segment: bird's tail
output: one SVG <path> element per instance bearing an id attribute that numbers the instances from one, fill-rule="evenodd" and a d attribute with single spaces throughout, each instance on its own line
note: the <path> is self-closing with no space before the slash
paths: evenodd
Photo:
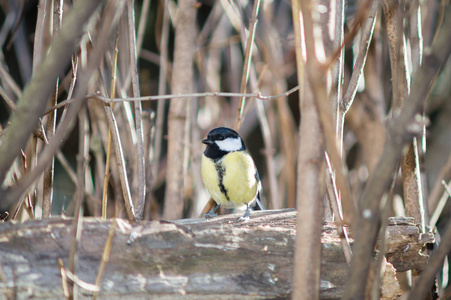
<path id="1" fill-rule="evenodd" d="M 255 200 L 251 206 L 252 210 L 256 211 L 257 210 L 266 210 L 261 201 L 260 200 L 260 192 L 258 192 L 258 193 Z"/>

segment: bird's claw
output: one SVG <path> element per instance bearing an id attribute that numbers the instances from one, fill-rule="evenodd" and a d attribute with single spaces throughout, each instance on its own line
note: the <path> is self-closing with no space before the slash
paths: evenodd
<path id="1" fill-rule="evenodd" d="M 206 219 L 210 219 L 218 216 L 218 214 L 211 211 L 208 213 L 203 213 L 203 217 Z"/>

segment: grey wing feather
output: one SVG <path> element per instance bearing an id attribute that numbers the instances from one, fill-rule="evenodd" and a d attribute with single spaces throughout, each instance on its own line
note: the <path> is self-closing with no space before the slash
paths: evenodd
<path id="1" fill-rule="evenodd" d="M 255 210 L 266 210 L 261 201 L 261 194 L 262 190 L 261 181 L 257 169 L 255 173 L 255 178 L 256 178 L 258 183 L 256 199 L 255 200 L 251 206 L 252 209 Z"/>

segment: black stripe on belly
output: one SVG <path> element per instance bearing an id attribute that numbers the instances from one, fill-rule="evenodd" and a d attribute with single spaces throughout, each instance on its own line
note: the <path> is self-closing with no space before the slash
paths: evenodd
<path id="1" fill-rule="evenodd" d="M 219 187 L 221 191 L 224 195 L 229 202 L 230 200 L 227 191 L 224 185 L 223 184 L 223 178 L 225 171 L 221 163 L 216 163 L 215 166 L 216 169 L 218 174 L 219 183 Z"/>

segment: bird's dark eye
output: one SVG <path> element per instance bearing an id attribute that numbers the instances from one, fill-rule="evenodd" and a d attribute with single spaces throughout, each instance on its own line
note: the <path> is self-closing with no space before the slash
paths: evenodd
<path id="1" fill-rule="evenodd" d="M 217 139 L 217 140 L 221 141 L 225 139 L 223 136 L 219 136 Z"/>

